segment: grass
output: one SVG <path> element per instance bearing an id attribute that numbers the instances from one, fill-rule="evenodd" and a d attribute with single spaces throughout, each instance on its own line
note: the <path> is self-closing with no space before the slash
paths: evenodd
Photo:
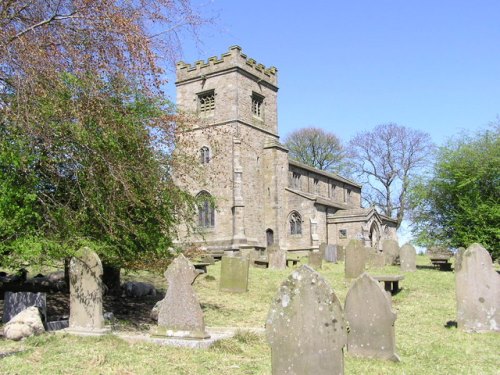
<path id="1" fill-rule="evenodd" d="M 47 334 L 17 342 L 0 340 L 0 352 L 13 352 L 0 360 L 0 374 L 7 374 L 131 374 L 271 374 L 271 353 L 263 335 L 241 331 L 233 338 L 219 341 L 208 350 L 193 350 L 158 346 L 150 344 L 131 344 L 111 335 L 99 338 L 83 338 L 66 335 Z M 453 272 L 443 272 L 428 268 L 420 268 L 417 272 L 405 274 L 405 280 L 400 283 L 404 290 L 393 297 L 393 309 L 397 312 L 396 329 L 397 352 L 401 358 L 400 363 L 354 358 L 346 355 L 344 374 L 500 374 L 498 366 L 499 361 L 500 335 L 495 333 L 475 334 L 464 333 L 448 323 L 456 320 Z M 281 282 L 291 273 L 290 269 L 279 271 L 250 268 L 249 293 L 239 294 L 222 293 L 218 291 L 220 271 L 220 263 L 209 267 L 208 275 L 199 277 L 194 284 L 205 314 L 205 321 L 208 327 L 264 327 L 269 306 Z M 349 286 L 343 279 L 343 264 L 325 264 L 320 272 L 328 281 L 343 304 Z M 142 278 L 161 286 L 165 285 L 161 277 L 149 274 L 128 274 L 127 278 Z M 368 270 L 374 274 L 401 273 L 397 267 L 386 267 L 381 270 Z M 430 265 L 429 260 L 424 256 L 418 256 L 418 265 Z"/>

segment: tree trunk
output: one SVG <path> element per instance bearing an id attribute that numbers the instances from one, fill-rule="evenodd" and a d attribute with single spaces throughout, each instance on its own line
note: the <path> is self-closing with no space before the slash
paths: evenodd
<path id="1" fill-rule="evenodd" d="M 107 264 L 103 264 L 103 282 L 107 289 L 106 294 L 117 295 L 121 293 L 120 284 L 120 268 L 112 265 Z"/>

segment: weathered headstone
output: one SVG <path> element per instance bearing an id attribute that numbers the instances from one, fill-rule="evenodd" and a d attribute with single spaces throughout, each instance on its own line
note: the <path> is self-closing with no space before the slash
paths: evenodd
<path id="1" fill-rule="evenodd" d="M 313 269 L 318 270 L 322 268 L 322 261 L 324 256 L 322 252 L 318 251 L 312 251 L 309 253 L 308 260 L 308 265 L 313 268 Z"/>
<path id="2" fill-rule="evenodd" d="M 468 247 L 463 256 L 460 269 L 455 275 L 456 283 L 457 317 L 458 327 L 466 331 L 476 332 L 487 331 L 500 331 L 500 275 L 494 270 L 491 257 L 487 250 L 483 248 L 480 244 L 475 243 Z"/>
<path id="3" fill-rule="evenodd" d="M 87 247 L 83 247 L 76 256 L 71 259 L 70 266 L 70 308 L 69 327 L 66 331 L 72 333 L 87 335 L 103 335 L 111 330 L 105 327 L 103 312 L 103 287 L 102 278 L 103 270 L 101 262 L 97 254 Z"/>
<path id="4" fill-rule="evenodd" d="M 345 255 L 345 279 L 352 279 L 356 278 L 364 272 L 366 264 L 366 260 L 367 254 L 365 247 L 364 249 L 363 241 L 359 240 L 350 240 L 346 248 Z"/>
<path id="5" fill-rule="evenodd" d="M 343 374 L 343 348 L 346 344 L 346 329 L 341 304 L 331 288 L 324 278 L 307 265 L 303 265 L 289 276 L 282 284 L 274 300 L 271 305 L 266 324 L 266 336 L 271 347 L 272 359 L 272 375 L 288 374 L 304 375 L 309 374 L 321 375 L 326 374 Z"/>
<path id="6" fill-rule="evenodd" d="M 368 248 L 373 251 L 368 251 L 368 259 L 367 261 L 370 267 L 375 268 L 381 268 L 385 266 L 385 257 L 383 253 L 377 250 L 371 249 L 373 248 Z"/>
<path id="7" fill-rule="evenodd" d="M 198 274 L 196 270 L 189 260 L 181 253 L 169 266 L 164 275 L 167 281 L 168 288 L 164 298 L 161 302 L 158 313 L 158 326 L 150 328 L 152 336 L 161 336 L 183 338 L 203 339 L 209 337 L 205 330 L 204 317 L 200 304 L 196 296 L 192 283 Z"/>
<path id="8" fill-rule="evenodd" d="M 285 269 L 286 267 L 286 258 L 287 254 L 286 250 L 282 249 L 278 244 L 272 244 L 267 247 L 268 259 L 269 264 L 269 268 L 274 269 Z"/>
<path id="9" fill-rule="evenodd" d="M 364 272 L 352 285 L 347 294 L 345 304 L 345 318 L 349 325 L 349 330 L 347 342 L 347 349 L 350 354 L 363 357 L 388 359 L 395 361 L 399 361 L 399 357 L 395 352 L 395 336 L 394 323 L 396 319 L 396 314 L 392 311 L 390 298 L 375 279 Z"/>
<path id="10" fill-rule="evenodd" d="M 406 243 L 408 244 L 403 245 L 400 250 L 400 265 L 401 271 L 406 272 L 412 272 L 416 271 L 416 251 L 414 247 L 410 244 Z"/>
<path id="11" fill-rule="evenodd" d="M 382 250 L 384 254 L 385 258 L 385 264 L 388 265 L 394 265 L 396 264 L 398 259 L 399 259 L 399 246 L 397 241 L 389 239 L 387 239 L 382 241 Z"/>
<path id="12" fill-rule="evenodd" d="M 16 315 L 27 308 L 33 306 L 38 307 L 42 316 L 43 321 L 47 322 L 46 293 L 18 292 L 10 292 L 8 291 L 4 293 L 4 302 L 2 322 L 6 323 L 12 319 Z"/>
<path id="13" fill-rule="evenodd" d="M 238 293 L 243 293 L 248 291 L 249 260 L 247 257 L 228 257 L 224 256 L 221 260 L 220 290 L 222 291 Z"/>
<path id="14" fill-rule="evenodd" d="M 455 272 L 457 272 L 461 269 L 461 265 L 463 258 L 463 254 L 465 253 L 466 249 L 463 247 L 459 247 L 455 255 L 455 261 L 454 268 Z"/>
<path id="15" fill-rule="evenodd" d="M 336 245 L 328 244 L 324 252 L 324 260 L 331 263 L 337 263 L 337 247 Z"/>

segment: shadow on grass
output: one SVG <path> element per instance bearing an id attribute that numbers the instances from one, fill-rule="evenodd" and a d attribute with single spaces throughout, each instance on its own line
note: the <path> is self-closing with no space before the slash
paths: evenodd
<path id="1" fill-rule="evenodd" d="M 452 328 L 457 328 L 457 322 L 455 321 L 447 321 L 445 325 L 444 326 L 444 327 L 449 329 Z"/>

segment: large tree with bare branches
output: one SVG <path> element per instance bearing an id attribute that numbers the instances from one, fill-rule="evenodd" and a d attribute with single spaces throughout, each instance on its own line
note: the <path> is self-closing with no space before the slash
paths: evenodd
<path id="1" fill-rule="evenodd" d="M 412 178 L 428 165 L 433 147 L 429 134 L 392 123 L 376 126 L 372 131 L 364 132 L 357 135 L 350 141 L 350 148 L 355 175 L 364 183 L 363 198 L 368 205 L 377 207 L 385 215 L 396 219 L 398 228 L 404 219 L 408 204 L 408 191 Z"/>
<path id="2" fill-rule="evenodd" d="M 41 259 L 66 257 L 83 244 L 92 244 L 108 262 L 120 265 L 133 262 L 140 256 L 144 259 L 165 256 L 173 235 L 172 228 L 190 202 L 189 196 L 176 188 L 167 175 L 174 162 L 171 151 L 175 141 L 176 129 L 181 123 L 162 93 L 163 67 L 177 58 L 183 32 L 196 33 L 197 28 L 206 21 L 194 11 L 189 0 L 33 0 L 13 1 L 7 0 L 0 3 L 0 250 L 5 260 L 19 262 Z"/>

